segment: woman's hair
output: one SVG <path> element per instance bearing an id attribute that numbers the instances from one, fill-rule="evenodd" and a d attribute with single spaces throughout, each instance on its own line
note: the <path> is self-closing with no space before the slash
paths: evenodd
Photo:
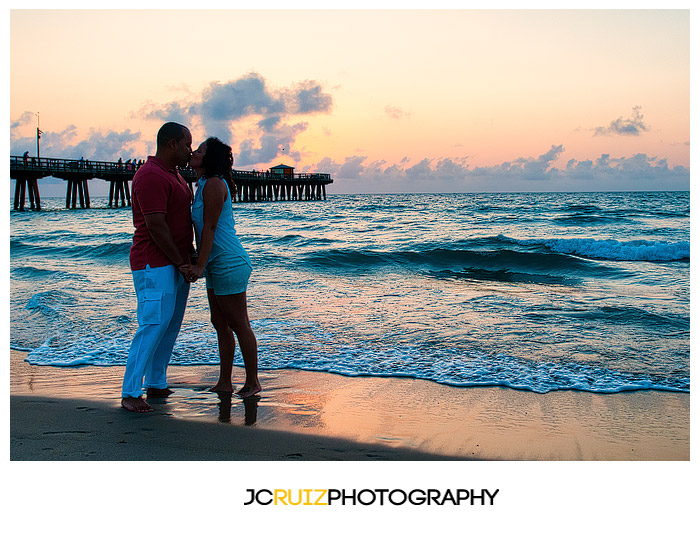
<path id="1" fill-rule="evenodd" d="M 211 137 L 206 140 L 206 151 L 202 160 L 202 164 L 205 178 L 216 176 L 223 178 L 228 184 L 231 195 L 233 195 L 234 189 L 233 178 L 232 174 L 233 160 L 232 151 L 231 147 L 225 144 L 219 139 L 215 137 Z"/>

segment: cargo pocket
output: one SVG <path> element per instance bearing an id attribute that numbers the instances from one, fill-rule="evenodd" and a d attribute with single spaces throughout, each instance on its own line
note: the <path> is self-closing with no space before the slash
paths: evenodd
<path id="1" fill-rule="evenodd" d="M 159 290 L 145 289 L 139 298 L 138 307 L 138 315 L 139 324 L 144 325 L 152 325 L 161 323 L 161 304 L 163 296 L 163 292 Z"/>

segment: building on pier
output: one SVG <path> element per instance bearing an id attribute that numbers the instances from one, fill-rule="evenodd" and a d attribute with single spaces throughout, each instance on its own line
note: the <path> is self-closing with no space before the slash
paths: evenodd
<path id="1" fill-rule="evenodd" d="M 270 168 L 270 172 L 276 175 L 281 175 L 284 179 L 289 179 L 293 178 L 294 167 L 281 164 Z"/>
<path id="2" fill-rule="evenodd" d="M 16 181 L 14 200 L 14 210 L 24 211 L 27 192 L 32 210 L 41 210 L 38 180 L 44 177 L 52 176 L 66 181 L 66 208 L 90 208 L 90 199 L 88 181 L 95 179 L 108 181 L 110 185 L 108 206 L 115 208 L 131 205 L 130 182 L 141 163 L 105 162 L 83 160 L 25 157 L 10 156 L 10 179 Z M 294 201 L 326 199 L 326 186 L 334 181 L 330 175 L 321 173 L 294 173 L 294 167 L 281 164 L 266 171 L 245 171 L 233 170 L 233 178 L 237 189 L 232 194 L 232 202 Z M 179 171 L 192 190 L 196 177 L 193 169 L 185 168 Z"/>

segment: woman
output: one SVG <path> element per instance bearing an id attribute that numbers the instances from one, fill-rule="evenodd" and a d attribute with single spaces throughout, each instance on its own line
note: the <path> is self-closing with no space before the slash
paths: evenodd
<path id="1" fill-rule="evenodd" d="M 198 249 L 198 260 L 190 269 L 190 280 L 194 281 L 205 274 L 212 323 L 217 333 L 220 358 L 220 374 L 218 382 L 210 391 L 233 393 L 231 376 L 234 357 L 235 343 L 234 334 L 238 339 L 244 363 L 246 375 L 245 385 L 235 394 L 243 398 L 249 397 L 261 391 L 257 370 L 257 342 L 249 321 L 246 300 L 246 290 L 252 267 L 249 257 L 243 248 L 236 234 L 231 202 L 231 193 L 234 189 L 232 178 L 233 158 L 231 148 L 215 137 L 209 137 L 191 156 L 190 165 L 195 171 L 199 181 L 192 208 L 192 217 Z"/>

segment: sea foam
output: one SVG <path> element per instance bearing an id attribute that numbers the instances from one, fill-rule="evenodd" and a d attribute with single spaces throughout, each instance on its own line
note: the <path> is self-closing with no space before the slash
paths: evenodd
<path id="1" fill-rule="evenodd" d="M 502 238 L 524 245 L 542 245 L 555 252 L 574 255 L 596 259 L 623 261 L 655 261 L 659 262 L 676 261 L 688 261 L 690 257 L 690 241 L 670 242 L 638 240 L 627 241 L 607 240 L 600 240 L 588 238 L 546 239 L 534 239 L 524 240 Z"/>

